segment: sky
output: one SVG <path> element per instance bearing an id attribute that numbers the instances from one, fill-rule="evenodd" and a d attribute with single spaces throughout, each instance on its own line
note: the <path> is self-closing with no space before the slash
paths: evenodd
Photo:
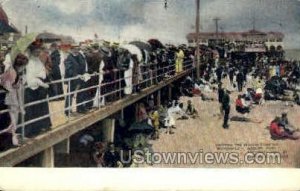
<path id="1" fill-rule="evenodd" d="M 102 39 L 118 41 L 145 40 L 152 38 L 156 38 L 165 43 L 186 43 L 186 35 L 195 30 L 195 17 L 196 13 L 195 0 L 168 0 L 168 9 L 164 8 L 164 0 L 2 0 L 2 5 L 10 20 L 19 30 L 24 31 L 27 24 L 29 32 L 41 32 L 45 31 L 74 36 L 75 40 L 93 39 L 95 33 Z M 221 19 L 219 22 L 219 30 L 224 32 L 239 31 L 246 31 L 253 29 L 253 22 L 255 19 L 255 29 L 266 32 L 271 31 L 283 32 L 285 35 L 285 46 L 288 48 L 300 48 L 300 0 L 201 0 L 200 7 L 200 31 L 210 32 L 215 30 L 215 24 L 213 19 L 217 17 Z"/>

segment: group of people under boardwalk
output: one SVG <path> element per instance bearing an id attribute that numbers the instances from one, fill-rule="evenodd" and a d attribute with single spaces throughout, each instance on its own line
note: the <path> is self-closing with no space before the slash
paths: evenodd
<path id="1" fill-rule="evenodd" d="M 161 104 L 156 103 L 152 94 L 148 99 L 137 103 L 137 108 L 134 119 L 130 124 L 129 119 L 124 120 L 127 122 L 119 122 L 123 120 L 118 119 L 118 124 L 121 125 L 122 132 L 116 134 L 114 143 L 110 142 L 96 141 L 94 137 L 89 136 L 89 140 L 86 134 L 82 136 L 85 140 L 91 144 L 93 149 L 91 150 L 93 162 L 94 165 L 98 167 L 138 167 L 138 165 L 135 161 L 140 155 L 134 152 L 138 150 L 145 152 L 152 152 L 152 147 L 148 140 L 158 140 L 162 133 L 171 135 L 175 133 L 176 125 L 176 120 L 186 120 L 198 118 L 198 112 L 190 99 L 185 103 L 180 103 L 177 99 L 173 100 L 168 100 Z M 127 126 L 124 124 L 129 123 Z"/>
<path id="2" fill-rule="evenodd" d="M 284 54 L 278 54 L 270 52 L 262 53 L 230 53 L 226 55 L 206 47 L 202 47 L 202 59 L 205 63 L 201 69 L 201 75 L 203 80 L 218 85 L 218 100 L 220 104 L 220 113 L 225 116 L 223 126 L 226 130 L 229 126 L 228 123 L 230 111 L 230 94 L 234 91 L 238 91 L 239 93 L 234 103 L 235 103 L 235 111 L 243 116 L 230 119 L 232 120 L 258 122 L 259 123 L 263 121 L 247 118 L 247 116 L 255 105 L 260 105 L 269 100 L 277 100 L 293 102 L 299 105 L 300 69 L 300 62 L 292 60 L 288 61 L 284 58 Z M 280 117 L 275 117 L 269 128 L 272 140 L 275 136 L 278 139 L 287 139 L 285 138 L 297 139 L 298 135 L 296 135 L 298 130 L 286 130 L 287 125 L 286 120 L 287 115 L 285 112 L 280 119 Z M 222 83 L 225 77 L 230 81 L 226 88 Z M 217 56 L 214 55 L 215 51 L 219 53 Z M 290 123 L 288 129 L 292 129 Z M 285 124 L 281 122 L 285 120 Z"/>
<path id="3" fill-rule="evenodd" d="M 177 46 L 171 45 L 157 47 L 153 42 L 147 44 L 152 48 L 147 50 L 134 45 L 122 45 L 105 41 L 101 45 L 98 43 L 94 43 L 88 46 L 81 44 L 73 44 L 65 45 L 57 43 L 48 43 L 41 40 L 36 40 L 30 44 L 25 52 L 21 52 L 14 56 L 9 50 L 0 64 L 1 71 L 0 76 L 0 107 L 1 111 L 0 116 L 0 150 L 4 150 L 13 146 L 21 146 L 20 135 L 24 133 L 25 138 L 31 138 L 36 136 L 51 129 L 52 123 L 50 115 L 59 111 L 50 111 L 48 102 L 65 101 L 64 108 L 60 108 L 68 117 L 72 116 L 76 117 L 80 114 L 85 114 L 93 108 L 99 108 L 109 103 L 120 99 L 129 94 L 137 93 L 141 90 L 156 84 L 176 74 L 193 67 L 193 49 L 184 45 Z M 76 96 L 76 105 L 72 106 L 73 100 Z M 77 111 L 73 111 L 75 106 Z"/>

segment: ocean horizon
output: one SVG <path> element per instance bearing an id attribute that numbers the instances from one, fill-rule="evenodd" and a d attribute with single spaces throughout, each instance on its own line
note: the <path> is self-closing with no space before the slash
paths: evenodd
<path id="1" fill-rule="evenodd" d="M 300 49 L 289 49 L 285 50 L 286 54 L 286 59 L 300 60 Z"/>

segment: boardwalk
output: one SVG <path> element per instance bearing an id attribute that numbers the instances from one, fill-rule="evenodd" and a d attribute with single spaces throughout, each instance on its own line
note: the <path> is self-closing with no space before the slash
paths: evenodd
<path id="1" fill-rule="evenodd" d="M 173 82 L 184 77 L 190 73 L 193 69 L 189 69 L 174 76 L 166 79 L 158 84 L 145 89 L 140 92 L 135 94 L 129 95 L 123 99 L 119 100 L 99 109 L 92 111 L 85 115 L 81 115 L 76 117 L 70 118 L 69 121 L 66 120 L 63 114 L 53 116 L 51 121 L 54 121 L 56 126 L 52 127 L 51 131 L 48 132 L 32 139 L 27 140 L 26 143 L 19 148 L 9 150 L 0 154 L 0 166 L 13 166 L 23 161 L 28 158 L 37 154 L 67 139 L 71 136 L 97 122 L 109 117 L 115 113 L 130 105 L 135 103 L 141 99 L 169 85 Z M 63 102 L 58 102 L 52 105 L 53 108 L 63 108 Z"/>

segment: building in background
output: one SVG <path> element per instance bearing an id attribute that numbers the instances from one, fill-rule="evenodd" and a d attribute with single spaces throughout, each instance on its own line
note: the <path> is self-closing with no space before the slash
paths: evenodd
<path id="1" fill-rule="evenodd" d="M 1 5 L 0 7 L 0 48 L 1 52 L 5 51 L 6 50 L 13 45 L 16 41 L 18 39 L 21 37 L 21 33 L 13 24 L 9 22 L 9 19 L 6 13 L 3 9 Z"/>
<path id="2" fill-rule="evenodd" d="M 200 45 L 204 45 L 208 46 L 213 45 L 217 46 L 218 45 L 224 45 L 229 47 L 234 51 L 257 52 L 265 52 L 269 50 L 279 50 L 281 51 L 284 47 L 283 41 L 284 37 L 284 34 L 280 32 L 263 32 L 255 30 L 252 30 L 244 32 L 222 32 L 218 33 L 214 32 L 203 32 L 199 34 L 200 41 Z M 186 37 L 190 46 L 196 46 L 196 33 L 189 33 Z"/>

